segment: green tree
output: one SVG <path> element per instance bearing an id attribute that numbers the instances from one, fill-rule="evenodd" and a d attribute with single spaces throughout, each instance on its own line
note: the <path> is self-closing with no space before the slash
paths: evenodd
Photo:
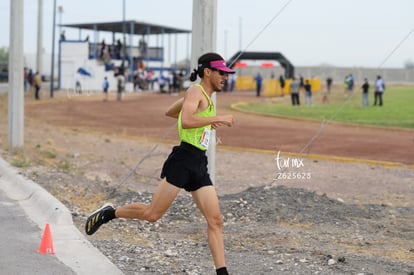
<path id="1" fill-rule="evenodd" d="M 8 56 L 9 56 L 8 52 L 8 48 L 4 47 L 0 47 L 0 62 L 8 62 Z"/>
<path id="2" fill-rule="evenodd" d="M 9 57 L 8 48 L 4 47 L 0 47 L 0 71 L 6 69 L 7 69 L 8 59 Z"/>

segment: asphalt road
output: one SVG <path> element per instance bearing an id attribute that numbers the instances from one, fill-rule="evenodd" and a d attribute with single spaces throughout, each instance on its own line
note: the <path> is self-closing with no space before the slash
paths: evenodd
<path id="1" fill-rule="evenodd" d="M 74 271 L 59 260 L 56 255 L 48 254 L 41 254 L 37 253 L 40 243 L 42 232 L 38 226 L 28 218 L 23 210 L 17 201 L 10 199 L 0 188 L 0 218 L 2 222 L 0 229 L 1 242 L 4 244 L 0 246 L 0 264 L 2 274 L 40 274 L 46 271 L 50 274 L 75 274 Z"/>

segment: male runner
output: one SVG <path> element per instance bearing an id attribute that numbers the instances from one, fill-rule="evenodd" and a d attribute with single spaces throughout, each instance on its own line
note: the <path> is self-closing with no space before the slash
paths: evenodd
<path id="1" fill-rule="evenodd" d="M 210 98 L 214 91 L 221 91 L 227 79 L 228 74 L 232 74 L 236 72 L 228 67 L 221 56 L 215 53 L 208 53 L 201 56 L 198 60 L 198 67 L 191 73 L 190 80 L 195 81 L 199 75 L 201 82 L 189 88 L 184 98 L 177 101 L 167 109 L 166 115 L 178 119 L 178 129 L 181 142 L 179 146 L 175 146 L 165 162 L 161 174 L 162 180 L 155 192 L 150 204 L 134 203 L 116 208 L 110 205 L 106 205 L 92 213 L 88 218 L 84 229 L 88 235 L 94 234 L 101 225 L 115 218 L 126 218 L 146 220 L 154 223 L 163 216 L 182 188 L 191 193 L 194 201 L 207 221 L 208 229 L 208 241 L 217 274 L 222 275 L 228 274 L 226 267 L 224 252 L 224 244 L 222 230 L 223 219 L 220 211 L 218 197 L 207 170 L 207 158 L 205 153 L 208 147 L 211 129 L 223 126 L 231 127 L 234 121 L 232 115 L 217 116 L 214 106 Z"/>

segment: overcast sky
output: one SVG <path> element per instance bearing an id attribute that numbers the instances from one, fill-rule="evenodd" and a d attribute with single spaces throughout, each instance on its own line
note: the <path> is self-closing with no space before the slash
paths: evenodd
<path id="1" fill-rule="evenodd" d="M 414 62 L 414 0 L 255 0 L 217 0 L 218 5 L 217 26 L 217 51 L 227 59 L 241 49 L 249 51 L 275 51 L 283 53 L 295 66 L 309 66 L 327 64 L 336 66 L 377 67 L 403 67 L 405 62 L 410 61 Z M 126 19 L 140 21 L 191 30 L 192 18 L 192 0 L 126 0 Z M 122 0 L 57 0 L 57 6 L 63 6 L 62 23 L 76 23 L 114 21 L 122 20 Z M 24 0 L 24 53 L 35 53 L 37 42 L 37 0 Z M 43 44 L 46 52 L 50 53 L 52 47 L 51 40 L 52 36 L 53 0 L 43 0 L 44 7 L 43 36 Z M 9 46 L 10 0 L 0 0 L 0 46 Z M 184 37 L 179 43 L 183 43 L 178 53 L 180 59 L 186 57 L 186 41 Z M 65 28 L 67 38 L 78 38 L 79 31 Z M 271 21 L 286 4 L 287 6 L 276 19 Z M 60 19 L 58 14 L 56 19 L 58 24 Z"/>

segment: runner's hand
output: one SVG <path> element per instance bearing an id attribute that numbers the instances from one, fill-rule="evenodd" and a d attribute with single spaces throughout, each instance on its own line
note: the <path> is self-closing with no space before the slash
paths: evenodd
<path id="1" fill-rule="evenodd" d="M 219 122 L 212 123 L 211 125 L 213 129 L 217 129 L 218 127 L 225 126 L 232 127 L 234 123 L 234 120 L 233 115 L 223 115 L 225 116 L 220 116 Z"/>

